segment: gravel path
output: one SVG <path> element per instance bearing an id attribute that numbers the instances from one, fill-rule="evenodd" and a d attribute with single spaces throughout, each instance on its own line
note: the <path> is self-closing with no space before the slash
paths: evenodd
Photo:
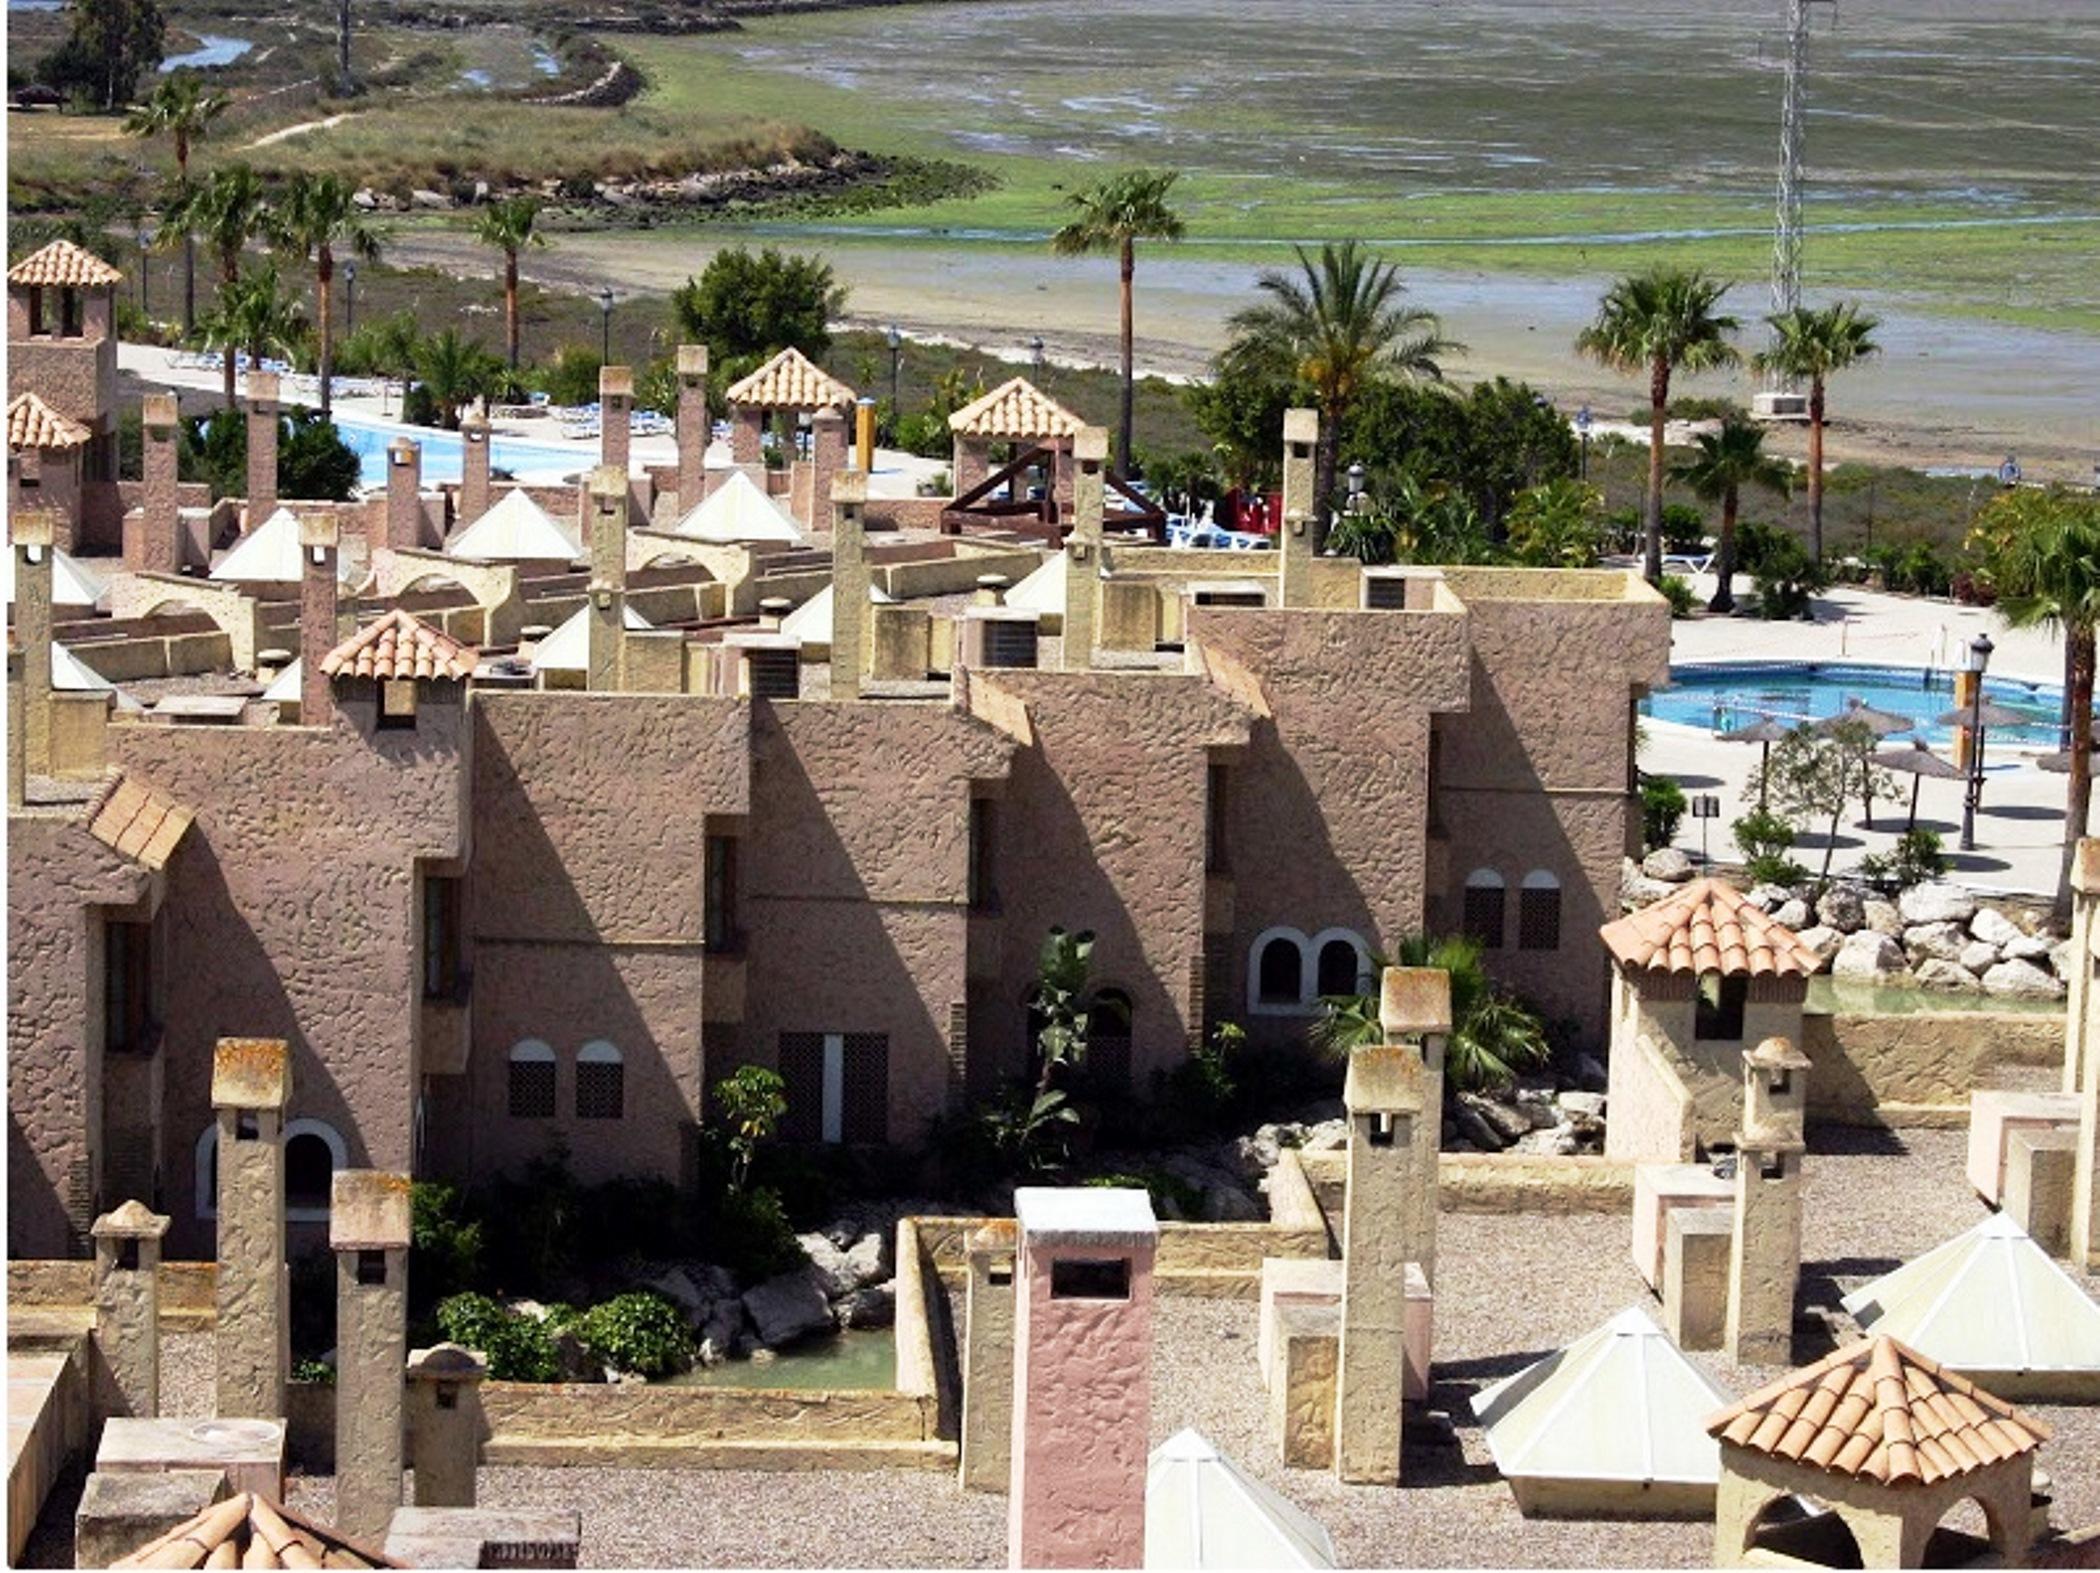
<path id="1" fill-rule="evenodd" d="M 1652 1302 L 1629 1262 L 1625 1214 L 1564 1216 L 1444 1214 L 1440 1224 L 1436 1381 L 1429 1410 L 1409 1423 L 1402 1490 L 1342 1486 L 1322 1472 L 1282 1470 L 1275 1462 L 1254 1355 L 1257 1309 L 1251 1302 L 1162 1301 L 1153 1370 L 1155 1440 L 1191 1425 L 1327 1525 L 1347 1566 L 1707 1566 L 1711 1559 L 1711 1522 L 1524 1521 L 1495 1471 L 1465 1401 L 1481 1387 L 1582 1335 L 1625 1306 Z M 482 1471 L 480 1497 L 486 1505 L 572 1507 L 583 1511 L 586 1566 L 1004 1566 L 1006 1498 L 960 1491 L 946 1473 L 504 1469 Z M 1964 1132 L 1820 1132 L 1806 1170 L 1807 1252 L 1796 1358 L 1806 1363 L 1853 1329 L 1835 1306 L 1839 1295 L 1950 1237 L 1982 1215 L 1962 1176 Z M 2055 1480 L 2057 1525 L 2100 1523 L 2100 1409 L 2032 1407 L 2056 1432 L 2040 1459 Z M 167 1341 L 163 1380 L 171 1413 L 210 1411 L 211 1339 L 196 1334 Z M 293 1506 L 326 1519 L 332 1509 L 333 1480 L 299 1476 L 289 1492 Z M 1697 1357 L 1727 1393 L 1739 1394 L 1779 1373 Z"/>

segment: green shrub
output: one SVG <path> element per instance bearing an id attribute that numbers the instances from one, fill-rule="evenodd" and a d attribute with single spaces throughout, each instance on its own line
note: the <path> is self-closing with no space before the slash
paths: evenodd
<path id="1" fill-rule="evenodd" d="M 1698 598 L 1689 580 L 1677 575 L 1664 575 L 1656 587 L 1669 604 L 1672 620 L 1688 619 L 1698 608 Z"/>
<path id="2" fill-rule="evenodd" d="M 1759 615 L 1766 620 L 1785 620 L 1809 615 L 1813 593 L 1828 586 L 1828 570 L 1812 559 L 1805 547 L 1791 535 L 1775 532 L 1773 538 L 1761 544 L 1759 567 L 1753 572 L 1759 595 Z"/>
<path id="3" fill-rule="evenodd" d="M 1644 849 L 1651 851 L 1668 846 L 1673 842 L 1688 805 L 1683 789 L 1671 778 L 1659 776 L 1643 777 L 1640 788 Z"/>
<path id="4" fill-rule="evenodd" d="M 1674 553 L 1692 553 L 1703 549 L 1707 535 L 1706 517 L 1699 508 L 1683 503 L 1668 503 L 1663 507 L 1660 524 L 1664 550 Z"/>
<path id="5" fill-rule="evenodd" d="M 1760 809 L 1742 816 L 1731 827 L 1733 840 L 1744 856 L 1748 873 L 1754 882 L 1791 888 L 1807 881 L 1808 871 L 1787 856 L 1795 842 L 1795 827 L 1780 815 Z"/>
<path id="6" fill-rule="evenodd" d="M 754 1186 L 744 1190 L 725 1192 L 715 1206 L 712 1228 L 707 1230 L 702 1241 L 706 1258 L 748 1282 L 760 1281 L 794 1269 L 806 1260 L 780 1195 L 768 1186 Z"/>
<path id="7" fill-rule="evenodd" d="M 463 1218 L 461 1197 L 453 1186 L 418 1180 L 411 1188 L 412 1228 L 409 1282 L 412 1300 L 418 1307 L 427 1307 L 454 1294 L 469 1290 L 481 1281 L 485 1241 L 481 1221 Z"/>
<path id="8" fill-rule="evenodd" d="M 1155 1209 L 1161 1216 L 1186 1220 L 1200 1220 L 1203 1215 L 1203 1194 L 1200 1188 L 1159 1167 L 1151 1166 L 1137 1172 L 1119 1172 L 1091 1176 L 1080 1182 L 1084 1187 L 1141 1190 L 1148 1192 Z"/>
<path id="9" fill-rule="evenodd" d="M 553 356 L 535 368 L 529 380 L 536 389 L 546 394 L 552 404 L 559 406 L 580 406 L 598 403 L 599 375 L 604 362 L 595 351 L 571 344 L 560 347 Z"/>
<path id="10" fill-rule="evenodd" d="M 547 1383 L 556 1380 L 559 1369 L 549 1324 L 513 1312 L 486 1295 L 467 1293 L 452 1296 L 437 1305 L 437 1322 L 446 1339 L 479 1352 L 487 1359 L 491 1379 Z"/>
<path id="11" fill-rule="evenodd" d="M 693 1338 L 681 1309 L 664 1297 L 650 1291 L 625 1293 L 592 1308 L 576 1320 L 576 1330 L 585 1348 L 605 1365 L 654 1379 L 671 1375 L 690 1367 L 693 1355 Z"/>
<path id="12" fill-rule="evenodd" d="M 295 1384 L 333 1387 L 336 1383 L 337 1375 L 335 1367 L 323 1359 L 303 1358 L 292 1362 L 289 1378 Z"/>
<path id="13" fill-rule="evenodd" d="M 1942 851 L 1942 839 L 1935 831 L 1913 829 L 1903 834 L 1890 852 L 1862 857 L 1858 865 L 1861 876 L 1883 890 L 1897 891 L 1942 877 L 1948 863 Z"/>

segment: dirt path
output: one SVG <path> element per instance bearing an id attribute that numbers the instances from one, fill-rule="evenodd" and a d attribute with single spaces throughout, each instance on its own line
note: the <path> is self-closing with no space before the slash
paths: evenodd
<path id="1" fill-rule="evenodd" d="M 332 128 L 353 118 L 354 112 L 347 111 L 323 118 L 295 124 L 269 133 L 247 144 L 244 150 L 252 150 L 267 147 L 314 131 Z"/>

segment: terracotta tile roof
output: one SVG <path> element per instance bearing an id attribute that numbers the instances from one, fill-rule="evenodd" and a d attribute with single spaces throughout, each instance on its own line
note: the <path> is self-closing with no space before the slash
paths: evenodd
<path id="1" fill-rule="evenodd" d="M 120 283 L 124 275 L 99 257 L 72 242 L 60 239 L 53 241 L 16 264 L 8 271 L 8 282 L 13 285 L 51 287 L 105 287 Z"/>
<path id="2" fill-rule="evenodd" d="M 12 400 L 7 407 L 7 440 L 10 449 L 60 449 L 85 445 L 92 435 L 87 428 L 53 410 L 32 392 L 25 391 Z"/>
<path id="3" fill-rule="evenodd" d="M 1626 966 L 1654 972 L 1701 975 L 1810 976 L 1820 968 L 1820 958 L 1787 928 L 1750 904 L 1745 896 L 1718 879 L 1696 879 L 1671 896 L 1600 928 L 1600 937 L 1616 959 Z"/>
<path id="4" fill-rule="evenodd" d="M 327 676 L 387 679 L 464 679 L 472 674 L 476 663 L 474 650 L 396 607 L 326 654 L 320 666 Z"/>
<path id="5" fill-rule="evenodd" d="M 112 776 L 105 793 L 89 804 L 86 822 L 90 835 L 121 855 L 154 871 L 162 869 L 194 819 L 191 810 L 172 803 L 133 780 L 118 774 Z"/>
<path id="6" fill-rule="evenodd" d="M 952 431 L 961 435 L 998 439 L 1064 437 L 1075 436 L 1084 424 L 1076 414 L 1048 397 L 1025 378 L 1017 376 L 951 415 L 949 422 Z"/>
<path id="7" fill-rule="evenodd" d="M 807 410 L 850 407 L 857 401 L 856 391 L 820 369 L 793 347 L 781 351 L 763 366 L 729 388 L 726 396 L 731 404 L 770 409 Z"/>
<path id="8" fill-rule="evenodd" d="M 1779 1379 L 1705 1421 L 1707 1432 L 1729 1444 L 1833 1473 L 1892 1485 L 1931 1484 L 2033 1451 L 2052 1434 L 2048 1427 L 1889 1337 L 1876 1337 L 1841 1347 L 1823 1360 Z"/>
<path id="9" fill-rule="evenodd" d="M 216 1504 L 112 1564 L 116 1567 L 164 1568 L 229 1567 L 260 1568 L 388 1568 L 404 1566 L 260 1495 L 244 1492 Z"/>

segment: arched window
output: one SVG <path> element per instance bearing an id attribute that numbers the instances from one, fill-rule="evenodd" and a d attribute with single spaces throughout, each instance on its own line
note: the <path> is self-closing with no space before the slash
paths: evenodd
<path id="1" fill-rule="evenodd" d="M 1492 868 L 1477 868 L 1467 876 L 1464 893 L 1462 930 L 1488 950 L 1500 950 L 1504 943 L 1506 891 L 1504 878 Z"/>
<path id="2" fill-rule="evenodd" d="M 1558 879 L 1547 870 L 1532 870 L 1525 875 L 1521 883 L 1518 918 L 1518 948 L 1522 950 L 1557 950 L 1560 944 L 1561 888 Z"/>
<path id="3" fill-rule="evenodd" d="M 613 1043 L 600 1039 L 586 1043 L 578 1054 L 575 1095 L 577 1117 L 584 1119 L 619 1119 L 624 1113 L 624 1068 L 621 1053 Z"/>
<path id="4" fill-rule="evenodd" d="M 1128 1090 L 1132 1078 L 1133 1008 L 1129 995 L 1120 989 L 1104 988 L 1095 993 L 1088 1007 L 1086 1068 L 1089 1080 L 1104 1090 Z"/>
<path id="5" fill-rule="evenodd" d="M 1259 949 L 1257 963 L 1257 999 L 1262 1004 L 1295 1006 L 1302 1003 L 1304 995 L 1304 957 L 1300 941 L 1292 935 L 1278 935 L 1268 939 Z"/>
<path id="6" fill-rule="evenodd" d="M 1367 949 L 1356 935 L 1345 932 L 1330 932 L 1316 938 L 1315 993 L 1321 997 L 1358 995 L 1371 989 L 1372 981 Z"/>
<path id="7" fill-rule="evenodd" d="M 551 1046 L 540 1040 L 528 1038 L 517 1043 L 510 1052 L 508 1070 L 508 1112 L 512 1118 L 552 1118 L 556 1112 L 556 1055 Z"/>
<path id="8" fill-rule="evenodd" d="M 283 1130 L 285 1173 L 285 1215 L 288 1222 L 327 1222 L 330 1216 L 333 1173 L 348 1165 L 348 1146 L 338 1130 L 327 1122 L 309 1117 L 288 1121 Z M 201 1132 L 195 1151 L 195 1212 L 202 1219 L 217 1218 L 218 1162 L 218 1127 L 215 1121 Z"/>

